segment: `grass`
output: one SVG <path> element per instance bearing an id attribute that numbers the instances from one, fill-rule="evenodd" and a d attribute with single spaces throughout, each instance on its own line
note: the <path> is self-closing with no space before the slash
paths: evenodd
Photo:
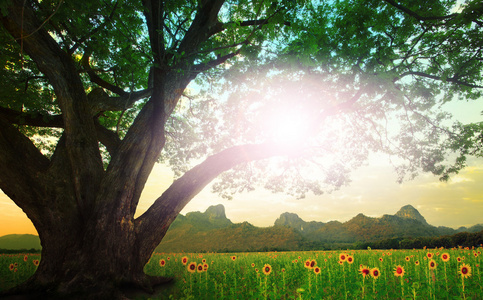
<path id="1" fill-rule="evenodd" d="M 470 248 L 403 250 L 357 250 L 335 251 L 284 252 L 234 253 L 210 253 L 206 254 L 190 253 L 154 253 L 145 268 L 145 272 L 151 275 L 174 276 L 176 280 L 174 284 L 163 290 L 161 294 L 150 299 L 481 299 L 483 293 L 481 275 L 481 248 L 469 249 Z M 37 254 L 20 254 L 18 255 L 0 255 L 0 291 L 26 280 L 36 269 L 34 261 L 41 259 Z M 193 271 L 187 268 L 190 264 L 194 265 Z M 14 269 L 10 270 L 13 263 Z"/>

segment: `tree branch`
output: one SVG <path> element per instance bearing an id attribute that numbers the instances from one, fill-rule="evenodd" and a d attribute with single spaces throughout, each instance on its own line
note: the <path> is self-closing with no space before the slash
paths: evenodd
<path id="1" fill-rule="evenodd" d="M 44 115 L 40 113 L 31 113 L 21 112 L 14 110 L 2 107 L 0 107 L 0 117 L 2 118 L 11 124 L 24 125 L 39 127 L 62 128 L 64 127 L 62 115 Z"/>
<path id="2" fill-rule="evenodd" d="M 108 82 L 104 80 L 99 76 L 95 73 L 95 72 L 90 66 L 90 51 L 88 48 L 84 54 L 81 60 L 81 63 L 83 67 L 86 71 L 91 81 L 108 90 L 121 96 L 124 96 L 128 93 L 123 90 L 123 89 Z"/>
<path id="3" fill-rule="evenodd" d="M 22 134 L 8 121 L 0 117 L 0 188 L 22 209 L 31 211 L 41 204 L 44 198 L 39 193 L 43 190 L 38 183 L 39 178 L 49 167 L 49 161 L 35 146 L 29 139 Z"/>
<path id="4" fill-rule="evenodd" d="M 154 62 L 157 67 L 162 67 L 165 61 L 164 34 L 163 26 L 164 24 L 164 1 L 156 0 L 143 0 L 142 3 L 144 8 L 143 12 L 146 19 L 150 41 L 151 46 L 154 58 Z"/>
<path id="5" fill-rule="evenodd" d="M 217 59 L 209 61 L 209 62 L 202 64 L 195 65 L 192 70 L 195 74 L 193 75 L 203 72 L 219 65 L 225 62 L 229 59 L 232 58 L 240 53 L 240 48 L 236 51 L 228 54 L 217 58 Z"/>
<path id="6" fill-rule="evenodd" d="M 469 83 L 464 81 L 462 81 L 454 77 L 448 78 L 445 79 L 439 76 L 428 74 L 423 72 L 413 71 L 409 71 L 402 74 L 398 77 L 396 77 L 394 81 L 400 80 L 401 79 L 406 76 L 410 76 L 411 75 L 424 77 L 436 80 L 449 82 L 473 88 L 483 88 L 483 86 Z"/>
<path id="7" fill-rule="evenodd" d="M 100 124 L 96 120 L 95 125 L 96 125 L 97 135 L 99 140 L 106 148 L 109 153 L 110 153 L 111 157 L 114 156 L 115 153 L 119 146 L 121 142 L 121 140 L 118 135 L 114 132 L 106 128 Z"/>
<path id="8" fill-rule="evenodd" d="M 205 41 L 211 36 L 219 31 L 220 26 L 222 25 L 218 20 L 218 13 L 225 0 L 215 0 L 213 1 L 200 1 L 199 7 L 196 15 L 191 25 L 180 44 L 178 49 L 178 53 L 185 53 L 189 55 L 196 51 L 199 45 Z"/>
<path id="9" fill-rule="evenodd" d="M 193 168 L 178 179 L 165 191 L 143 215 L 136 219 L 135 224 L 137 227 L 138 239 L 143 241 L 155 239 L 160 241 L 164 235 L 163 229 L 168 229 L 158 225 L 163 217 L 163 223 L 170 224 L 189 201 L 195 196 L 215 178 L 223 172 L 228 170 L 239 164 L 262 159 L 269 158 L 275 156 L 290 155 L 299 149 L 289 148 L 284 145 L 273 143 L 265 143 L 263 144 L 251 144 L 233 147 L 220 152 L 209 157 L 203 162 Z M 151 242 L 141 244 L 148 245 L 152 244 Z"/>
<path id="10" fill-rule="evenodd" d="M 130 93 L 126 93 L 119 97 L 109 97 L 109 95 L 100 88 L 95 88 L 89 93 L 88 98 L 91 105 L 91 110 L 93 115 L 97 114 L 103 111 L 123 111 L 131 107 L 137 101 L 141 99 L 150 97 L 152 94 L 152 89 L 147 89 L 134 92 Z"/>
<path id="11" fill-rule="evenodd" d="M 393 0 L 382 0 L 394 7 L 404 12 L 414 18 L 420 21 L 433 21 L 450 19 L 455 17 L 459 14 L 456 13 L 444 16 L 431 16 L 427 17 L 421 16 L 415 12 Z"/>

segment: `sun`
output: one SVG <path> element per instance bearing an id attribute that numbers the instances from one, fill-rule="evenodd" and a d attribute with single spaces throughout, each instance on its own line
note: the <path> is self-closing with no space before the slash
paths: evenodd
<path id="1" fill-rule="evenodd" d="M 265 115 L 262 126 L 268 138 L 273 141 L 284 145 L 291 146 L 300 145 L 308 138 L 311 129 L 309 113 L 301 109 L 292 109 L 288 107 L 284 107 L 282 108 L 274 109 Z"/>

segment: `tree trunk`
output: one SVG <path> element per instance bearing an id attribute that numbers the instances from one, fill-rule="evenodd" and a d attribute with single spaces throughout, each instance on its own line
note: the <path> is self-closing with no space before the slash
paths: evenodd
<path id="1" fill-rule="evenodd" d="M 140 246 L 147 247 L 145 243 L 137 240 L 132 222 L 100 225 L 94 219 L 84 225 L 79 217 L 68 213 L 55 212 L 57 221 L 51 221 L 45 226 L 37 226 L 42 245 L 41 259 L 40 264 L 34 275 L 26 282 L 6 293 L 9 294 L 25 294 L 30 295 L 34 298 L 89 299 L 111 299 L 122 298 L 121 287 L 126 286 L 141 289 L 146 292 L 152 292 L 154 286 L 170 280 L 170 278 L 154 277 L 146 275 L 143 271 L 145 265 L 149 260 L 152 252 L 148 255 L 140 255 Z M 153 250 L 158 244 L 148 247 Z M 97 223 L 97 226 L 92 226 L 93 221 Z M 168 217 L 164 219 L 173 219 Z"/>

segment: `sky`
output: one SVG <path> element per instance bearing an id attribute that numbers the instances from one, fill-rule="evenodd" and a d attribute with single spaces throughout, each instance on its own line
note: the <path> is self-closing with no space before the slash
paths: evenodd
<path id="1" fill-rule="evenodd" d="M 471 159 L 469 166 L 447 182 L 440 182 L 438 178 L 430 174 L 422 174 L 415 179 L 401 184 L 396 183 L 396 175 L 386 157 L 372 157 L 368 165 L 353 172 L 351 176 L 351 184 L 331 193 L 318 196 L 311 195 L 299 200 L 284 194 L 276 194 L 263 189 L 235 195 L 232 200 L 223 199 L 211 193 L 211 186 L 207 187 L 190 202 L 181 213 L 185 214 L 191 211 L 204 211 L 211 205 L 224 204 L 227 218 L 236 223 L 247 221 L 253 225 L 263 227 L 272 226 L 276 219 L 284 212 L 296 213 L 305 221 L 327 222 L 333 220 L 345 222 L 360 213 L 372 217 L 379 217 L 385 214 L 394 214 L 403 206 L 409 204 L 415 207 L 426 219 L 429 224 L 436 226 L 446 226 L 455 228 L 483 223 L 483 158 Z M 23 212 L 0 190 L 0 236 L 8 234 L 36 234 L 35 228 Z M 147 209 L 152 203 L 173 181 L 173 174 L 166 166 L 156 165 L 146 185 L 138 207 L 137 216 Z M 445 108 L 453 113 L 457 119 L 472 122 L 482 121 L 483 101 L 459 102 L 451 103 Z"/>

